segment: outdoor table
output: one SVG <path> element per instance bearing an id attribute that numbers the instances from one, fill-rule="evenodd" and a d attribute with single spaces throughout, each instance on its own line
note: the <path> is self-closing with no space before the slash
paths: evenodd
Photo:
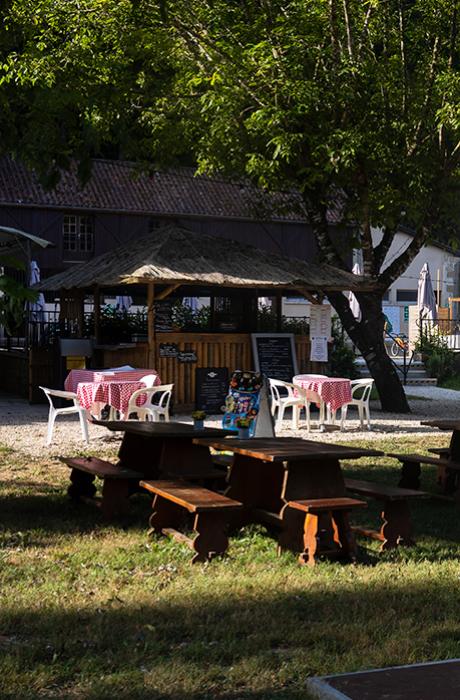
<path id="1" fill-rule="evenodd" d="M 168 469 L 173 470 L 175 475 L 179 475 L 185 478 L 189 475 L 194 474 L 199 471 L 213 470 L 213 464 L 209 448 L 194 443 L 194 438 L 222 438 L 229 434 L 229 431 L 217 428 L 208 428 L 196 429 L 193 425 L 179 422 L 127 421 L 100 421 L 92 419 L 95 424 L 102 425 L 112 431 L 120 431 L 124 433 L 118 455 L 120 467 L 142 472 L 145 479 L 156 479 L 168 474 Z"/>
<path id="2" fill-rule="evenodd" d="M 331 413 L 333 414 L 344 405 L 351 402 L 352 397 L 351 392 L 351 380 L 346 378 L 320 377 L 313 375 L 301 374 L 293 377 L 293 383 L 298 385 L 306 390 L 313 391 L 319 395 L 321 399 L 329 408 Z"/>
<path id="3" fill-rule="evenodd" d="M 196 437 L 194 443 L 199 446 L 230 451 L 235 455 L 228 479 L 227 496 L 244 504 L 245 510 L 242 522 L 264 522 L 271 524 L 280 525 L 280 514 L 283 507 L 290 501 L 314 498 L 326 498 L 341 497 L 346 495 L 345 483 L 340 464 L 340 459 L 357 459 L 364 456 L 380 456 L 385 454 L 378 450 L 351 447 L 294 438 L 253 438 L 246 440 L 235 438 L 208 438 Z M 301 551 L 303 546 L 298 539 L 291 547 L 296 551 Z M 299 521 L 298 534 L 302 533 L 301 521 L 303 516 L 298 512 Z"/>
<path id="4" fill-rule="evenodd" d="M 98 369 L 74 369 L 70 371 L 65 380 L 64 387 L 66 391 L 77 392 L 78 383 L 118 381 L 138 381 L 144 376 L 153 374 L 157 375 L 157 379 L 155 385 L 161 384 L 160 378 L 156 370 L 137 368 L 130 370 L 122 371 Z"/>
<path id="5" fill-rule="evenodd" d="M 145 383 L 137 381 L 122 381 L 108 380 L 110 381 L 82 382 L 78 384 L 76 392 L 80 405 L 89 411 L 94 404 L 101 406 L 109 405 L 124 415 L 126 413 L 130 399 L 133 393 L 139 389 L 145 388 Z M 145 402 L 146 398 L 141 396 L 136 400 L 136 404 L 140 406 Z"/>

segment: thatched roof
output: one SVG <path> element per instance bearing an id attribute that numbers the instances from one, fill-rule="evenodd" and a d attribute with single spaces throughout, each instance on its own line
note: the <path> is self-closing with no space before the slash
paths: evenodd
<path id="1" fill-rule="evenodd" d="M 354 275 L 326 265 L 318 265 L 284 257 L 230 240 L 199 234 L 173 226 L 159 229 L 148 235 L 128 242 L 111 251 L 42 281 L 33 288 L 40 290 L 50 290 L 99 287 L 114 287 L 126 284 L 144 284 L 151 282 L 156 284 L 193 285 L 257 288 L 274 288 L 318 291 L 349 290 L 357 291 L 373 287 L 372 283 Z"/>

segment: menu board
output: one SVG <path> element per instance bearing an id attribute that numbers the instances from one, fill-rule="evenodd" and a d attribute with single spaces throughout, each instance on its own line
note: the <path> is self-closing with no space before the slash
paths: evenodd
<path id="1" fill-rule="evenodd" d="M 263 374 L 267 377 L 289 382 L 291 382 L 294 375 L 298 374 L 298 368 L 293 334 L 259 333 L 261 334 L 251 334 L 254 360 L 255 369 Z"/>
<path id="2" fill-rule="evenodd" d="M 326 337 L 328 340 L 331 336 L 331 306 L 328 304 L 313 304 L 309 307 L 310 311 L 310 337 Z"/>
<path id="3" fill-rule="evenodd" d="M 195 369 L 196 387 L 195 405 L 198 410 L 204 410 L 207 414 L 217 413 L 221 413 L 221 409 L 225 404 L 225 398 L 228 391 L 229 379 L 228 368 L 218 367 L 214 368 L 199 368 Z"/>
<path id="4" fill-rule="evenodd" d="M 155 330 L 159 332 L 167 332 L 173 330 L 172 318 L 172 308 L 175 301 L 168 300 L 163 301 L 155 302 L 155 317 L 154 322 L 155 326 Z"/>

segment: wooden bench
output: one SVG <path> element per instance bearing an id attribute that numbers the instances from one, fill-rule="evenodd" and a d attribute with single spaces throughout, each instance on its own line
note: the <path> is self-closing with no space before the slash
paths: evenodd
<path id="1" fill-rule="evenodd" d="M 383 522 L 379 531 L 357 527 L 352 528 L 355 532 L 382 542 L 380 552 L 402 545 L 410 545 L 415 544 L 413 537 L 412 524 L 409 506 L 409 501 L 413 499 L 428 498 L 430 494 L 420 491 L 390 486 L 369 481 L 346 478 L 345 483 L 347 490 L 364 497 L 383 501 L 383 507 L 381 515 Z"/>
<path id="2" fill-rule="evenodd" d="M 446 493 L 456 493 L 459 489 L 460 463 L 453 461 L 446 457 L 433 457 L 417 454 L 405 454 L 389 453 L 388 456 L 398 459 L 402 463 L 401 472 L 401 477 L 398 486 L 402 488 L 417 489 L 420 487 L 421 464 L 433 465 L 437 467 L 437 472 L 438 482 Z"/>
<path id="3" fill-rule="evenodd" d="M 160 533 L 171 536 L 179 541 L 187 544 L 195 553 L 192 559 L 192 563 L 207 561 L 220 554 L 225 553 L 228 547 L 228 540 L 226 532 L 230 513 L 243 508 L 241 503 L 199 486 L 183 481 L 147 481 L 141 480 L 140 485 L 155 496 L 152 505 L 153 512 L 149 521 L 151 528 L 151 532 Z M 193 539 L 188 537 L 177 529 L 185 524 L 184 520 L 185 511 L 194 515 L 193 529 L 197 533 Z"/>
<path id="4" fill-rule="evenodd" d="M 60 457 L 59 459 L 71 469 L 70 480 L 72 482 L 68 489 L 68 495 L 73 500 L 91 502 L 99 506 L 105 519 L 109 519 L 126 513 L 129 507 L 129 497 L 137 485 L 143 474 L 130 469 L 125 469 L 109 462 L 95 457 L 78 457 L 74 458 Z M 102 499 L 95 498 L 96 490 L 94 482 L 96 476 L 103 480 Z"/>
<path id="5" fill-rule="evenodd" d="M 291 548 L 291 544 L 295 539 L 299 521 L 295 511 L 302 511 L 305 515 L 303 531 L 303 539 L 304 549 L 299 556 L 299 564 L 314 566 L 317 557 L 323 554 L 334 557 L 348 559 L 352 561 L 356 561 L 356 544 L 353 532 L 349 525 L 348 514 L 353 509 L 367 507 L 367 502 L 346 497 L 337 497 L 289 501 L 281 512 L 283 528 L 279 541 L 279 551 Z"/>

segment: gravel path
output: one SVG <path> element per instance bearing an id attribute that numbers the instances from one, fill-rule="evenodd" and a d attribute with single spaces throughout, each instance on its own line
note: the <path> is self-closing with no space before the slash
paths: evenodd
<path id="1" fill-rule="evenodd" d="M 58 417 L 55 425 L 54 440 L 50 447 L 45 446 L 45 439 L 48 414 L 48 408 L 44 405 L 30 405 L 24 400 L 0 394 L 0 443 L 33 457 L 53 456 L 78 452 L 88 451 L 100 454 L 112 452 L 117 449 L 121 434 L 113 433 L 101 426 L 89 425 L 90 443 L 87 447 L 82 440 L 77 417 Z M 282 435 L 291 436 L 295 435 L 313 440 L 328 441 L 365 439 L 370 441 L 391 435 L 397 438 L 418 433 L 422 435 L 439 434 L 439 431 L 420 425 L 420 421 L 438 417 L 451 418 L 460 417 L 460 392 L 428 386 L 407 387 L 412 414 L 382 413 L 377 402 L 371 402 L 371 431 L 361 431 L 354 409 L 349 410 L 349 419 L 343 432 L 329 425 L 325 432 L 319 432 L 313 420 L 313 430 L 309 434 L 302 421 L 298 431 L 291 430 L 289 420 L 284 421 Z M 220 426 L 221 416 L 212 416 L 206 421 L 206 425 Z M 191 422 L 190 416 L 178 415 L 175 420 Z"/>

